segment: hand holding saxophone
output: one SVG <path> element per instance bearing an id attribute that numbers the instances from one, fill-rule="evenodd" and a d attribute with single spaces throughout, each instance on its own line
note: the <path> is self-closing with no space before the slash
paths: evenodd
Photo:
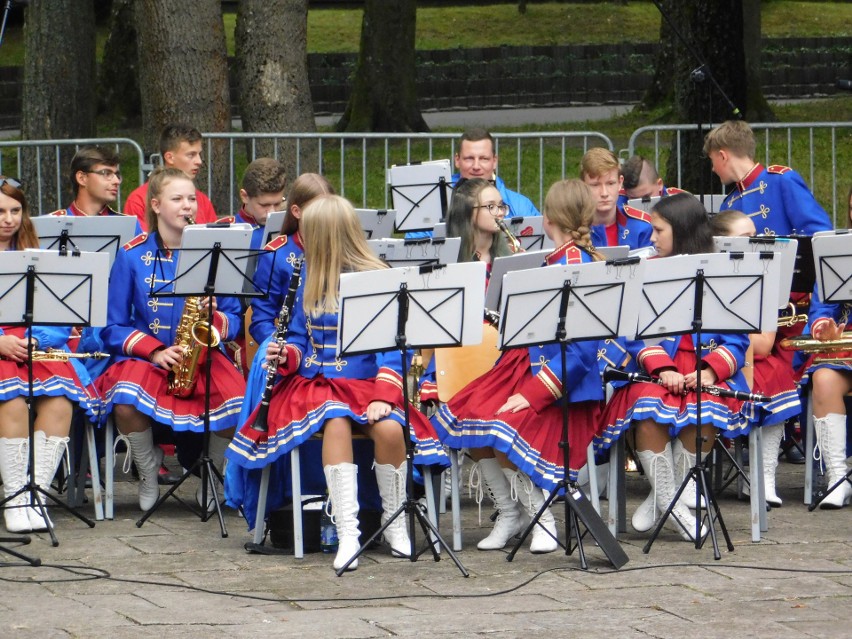
<path id="1" fill-rule="evenodd" d="M 200 303 L 200 307 L 206 311 L 209 307 L 210 314 L 217 312 L 217 305 L 215 296 L 211 298 L 209 297 L 202 297 Z M 210 304 L 210 306 L 207 305 Z"/>
<path id="2" fill-rule="evenodd" d="M 175 344 L 156 351 L 150 356 L 150 360 L 153 364 L 166 370 L 170 370 L 175 366 L 179 365 L 183 361 L 185 347 L 179 344 Z"/>

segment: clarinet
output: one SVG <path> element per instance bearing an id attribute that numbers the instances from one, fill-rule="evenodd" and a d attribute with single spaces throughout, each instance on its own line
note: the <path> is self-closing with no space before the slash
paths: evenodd
<path id="1" fill-rule="evenodd" d="M 296 259 L 296 261 L 284 302 L 276 320 L 276 342 L 281 350 L 284 346 L 286 334 L 290 321 L 297 291 L 299 286 L 304 258 Z M 266 377 L 264 390 L 256 418 L 251 426 L 252 430 L 264 433 L 268 432 L 267 417 L 278 366 L 269 362 Z"/>
<path id="2" fill-rule="evenodd" d="M 720 397 L 731 398 L 742 401 L 751 401 L 757 403 L 769 402 L 771 398 L 761 394 L 734 390 L 712 385 L 709 386 L 701 386 L 699 391 L 713 396 Z M 603 373 L 603 377 L 604 381 L 616 381 L 639 382 L 657 384 L 662 386 L 663 382 L 658 378 L 654 378 L 646 373 L 622 371 L 611 366 L 607 366 Z"/>

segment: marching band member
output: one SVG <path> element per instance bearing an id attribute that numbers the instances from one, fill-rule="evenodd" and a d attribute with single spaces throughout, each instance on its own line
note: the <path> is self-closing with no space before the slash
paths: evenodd
<path id="1" fill-rule="evenodd" d="M 606 447 L 631 425 L 635 425 L 636 451 L 652 489 L 650 496 L 642 503 L 632 517 L 633 528 L 641 532 L 650 530 L 672 501 L 682 477 L 678 478 L 674 470 L 682 465 L 675 463 L 671 438 L 680 440 L 677 446 L 688 461 L 686 467 L 694 466 L 696 453 L 696 422 L 695 387 L 720 383 L 736 390 L 749 391 L 742 371 L 749 339 L 744 335 L 707 333 L 702 333 L 703 368 L 699 380 L 696 373 L 695 338 L 691 334 L 665 338 L 657 345 L 647 345 L 642 341 L 627 342 L 635 362 L 643 371 L 660 379 L 660 384 L 634 383 L 618 389 L 604 411 L 604 436 L 598 443 Z M 663 198 L 652 210 L 653 242 L 659 257 L 713 252 L 712 231 L 704 208 L 693 195 L 682 193 Z M 702 424 L 707 429 L 716 428 L 729 437 L 748 431 L 738 401 L 714 397 L 702 392 Z M 696 520 L 684 502 L 690 498 L 684 490 L 684 496 L 673 506 L 672 520 L 684 540 L 694 540 Z M 707 450 L 713 445 L 713 436 L 705 439 Z"/>
<path id="2" fill-rule="evenodd" d="M 33 361 L 33 390 L 35 398 L 35 466 L 33 476 L 36 485 L 47 491 L 66 449 L 74 404 L 78 404 L 93 420 L 97 420 L 98 404 L 95 396 L 87 391 L 69 361 Z M 6 497 L 11 497 L 26 484 L 29 455 L 29 415 L 27 403 L 29 380 L 27 367 L 28 345 L 25 327 L 0 326 L 0 472 Z M 29 206 L 19 183 L 13 179 L 0 176 L 0 251 L 16 251 L 39 247 L 39 241 L 30 218 Z M 4 517 L 7 530 L 12 533 L 47 530 L 48 522 L 37 508 L 30 506 L 30 495 L 24 492 L 4 504 Z M 33 326 L 30 339 L 37 350 L 57 349 L 65 350 L 71 327 Z"/>
<path id="3" fill-rule="evenodd" d="M 163 453 L 154 447 L 151 421 L 162 424 L 177 432 L 202 433 L 206 381 L 199 365 L 197 383 L 184 393 L 168 393 L 170 371 L 182 363 L 190 345 L 178 342 L 178 331 L 197 311 L 185 304 L 200 303 L 201 315 L 206 315 L 208 298 L 149 297 L 152 284 L 159 285 L 174 278 L 183 231 L 194 219 L 197 208 L 194 183 L 180 169 L 166 168 L 154 171 L 148 183 L 148 232 L 137 237 L 118 251 L 110 276 L 108 323 L 101 335 L 115 362 L 95 381 L 109 412 L 113 412 L 119 432 L 128 440 L 131 456 L 140 474 L 139 505 L 142 510 L 149 510 L 159 498 L 157 476 Z M 245 381 L 220 348 L 213 348 L 207 356 L 212 357 L 210 387 L 210 429 L 221 436 L 236 427 Z M 240 330 L 240 304 L 235 298 L 223 297 L 212 299 L 212 324 L 223 341 L 234 339 Z"/>
<path id="4" fill-rule="evenodd" d="M 576 480 L 576 469 L 584 465 L 587 448 L 595 433 L 600 401 L 603 397 L 596 362 L 596 342 L 568 344 L 566 378 L 570 383 L 570 389 L 562 388 L 560 346 L 555 344 L 506 351 L 492 370 L 469 384 L 438 410 L 432 422 L 444 443 L 453 448 L 469 448 L 472 458 L 477 459 L 483 485 L 497 505 L 498 515 L 492 532 L 476 546 L 481 550 L 500 549 L 525 528 L 544 503 L 542 488 L 553 490 L 566 471 Z M 544 230 L 559 248 L 546 257 L 546 265 L 575 264 L 602 259 L 591 244 L 590 229 L 596 204 L 591 189 L 579 180 L 567 180 L 555 183 L 548 191 L 544 206 Z M 535 553 L 553 552 L 557 547 L 556 524 L 551 512 L 546 509 L 533 532 L 530 550 Z M 568 401 L 570 413 L 570 469 L 563 469 L 559 442 L 561 437 L 562 401 Z"/>
<path id="5" fill-rule="evenodd" d="M 284 348 L 272 341 L 267 348 L 268 365 L 277 365 L 284 376 L 272 394 L 268 415 L 269 432 L 253 430 L 254 414 L 235 437 L 226 455 L 232 463 L 251 468 L 262 468 L 323 429 L 322 460 L 339 539 L 334 569 L 341 569 L 359 549 L 357 467 L 353 462 L 352 432 L 355 427 L 375 442 L 375 471 L 382 502 L 384 522 L 404 501 L 407 467 L 405 443 L 400 425 L 404 418 L 400 353 L 396 350 L 339 359 L 336 355 L 339 314 L 338 286 L 341 272 L 358 272 L 388 268 L 370 251 L 354 209 L 348 201 L 336 195 L 323 195 L 302 210 L 299 232 L 303 241 L 306 264 L 301 295 L 297 297 Z M 417 440 L 417 463 L 445 463 L 443 452 L 427 420 L 417 411 L 410 411 L 412 436 Z M 411 550 L 405 518 L 397 518 L 384 533 L 394 555 L 407 557 Z M 357 568 L 357 560 L 348 567 Z"/>
<path id="6" fill-rule="evenodd" d="M 297 261 L 304 256 L 303 243 L 299 228 L 303 209 L 317 197 L 334 193 L 333 187 L 322 174 L 304 173 L 294 180 L 286 197 L 287 213 L 279 236 L 269 242 L 265 248 L 269 253 L 260 256 L 254 279 L 260 288 L 269 288 L 269 295 L 251 299 L 252 316 L 249 331 L 259 346 L 249 369 L 245 396 L 238 424 L 246 423 L 262 397 L 266 378 L 265 364 L 267 347 L 277 331 L 275 322 L 286 296 Z M 228 464 L 225 474 L 225 491 L 227 503 L 233 507 L 242 508 L 250 529 L 254 528 L 260 473 L 246 469 L 236 464 Z M 275 481 L 278 470 L 283 478 L 290 475 L 276 464 L 269 486 L 267 501 L 267 513 L 285 504 L 286 496 L 281 482 Z M 282 466 L 289 461 L 285 455 L 281 460 Z"/>
<path id="7" fill-rule="evenodd" d="M 649 217 L 644 211 L 627 206 L 621 207 L 618 202 L 620 192 L 623 182 L 618 159 L 612 151 L 601 147 L 589 149 L 581 160 L 580 177 L 592 190 L 597 200 L 594 222 L 592 228 L 592 240 L 595 246 L 608 246 L 627 245 L 632 250 L 650 246 L 652 230 Z"/>
<path id="8" fill-rule="evenodd" d="M 811 383 L 811 397 L 817 446 L 826 472 L 827 487 L 831 487 L 846 476 L 847 470 L 847 415 L 844 397 L 852 391 L 852 362 L 848 360 L 832 363 L 814 361 L 808 372 Z M 848 322 L 852 303 L 828 303 L 821 301 L 819 291 L 815 290 L 811 298 L 811 307 L 809 312 L 810 332 L 813 338 L 823 342 L 841 339 Z M 852 499 L 852 488 L 847 479 L 820 502 L 820 509 L 837 509 L 849 504 Z"/>
<path id="9" fill-rule="evenodd" d="M 758 404 L 750 404 L 752 413 L 750 419 L 753 427 L 762 427 L 762 451 L 765 497 L 770 506 L 779 507 L 783 504 L 776 491 L 776 473 L 780 447 L 786 420 L 797 417 L 801 411 L 797 385 L 793 378 L 786 359 L 777 357 L 776 335 L 774 331 L 749 335 L 754 355 L 752 391 L 769 397 L 770 401 Z M 740 211 L 729 209 L 714 216 L 710 222 L 715 236 L 751 237 L 757 233 L 751 219 Z"/>
<path id="10" fill-rule="evenodd" d="M 649 160 L 639 155 L 633 155 L 621 166 L 622 184 L 618 199 L 618 206 L 623 207 L 632 199 L 641 199 L 671 195 L 684 191 L 678 188 L 664 185 L 663 181 L 659 176 L 657 169 Z"/>
<path id="11" fill-rule="evenodd" d="M 263 157 L 250 162 L 244 173 L 239 194 L 242 206 L 236 215 L 220 219 L 219 222 L 250 224 L 253 230 L 251 248 L 255 250 L 262 248 L 264 243 L 263 239 L 268 231 L 265 227 L 269 213 L 276 211 L 280 211 L 285 202 L 286 176 L 284 168 L 275 158 Z"/>

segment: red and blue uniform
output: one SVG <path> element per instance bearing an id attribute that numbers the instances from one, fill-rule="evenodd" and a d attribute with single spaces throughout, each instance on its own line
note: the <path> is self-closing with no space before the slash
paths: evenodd
<path id="1" fill-rule="evenodd" d="M 610 225 L 594 225 L 590 228 L 593 246 L 608 246 L 627 245 L 632 250 L 651 246 L 651 237 L 653 230 L 649 216 L 645 211 L 628 206 L 617 208 L 615 221 Z"/>

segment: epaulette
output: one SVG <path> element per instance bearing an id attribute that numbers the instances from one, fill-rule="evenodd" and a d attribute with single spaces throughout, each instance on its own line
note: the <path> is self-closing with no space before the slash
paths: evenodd
<path id="1" fill-rule="evenodd" d="M 288 236 L 284 235 L 280 235 L 269 242 L 268 242 L 264 248 L 266 250 L 276 250 L 286 245 L 288 241 Z"/>
<path id="2" fill-rule="evenodd" d="M 683 189 L 681 189 L 677 187 L 666 187 L 666 195 L 671 195 L 683 193 L 689 193 L 689 192 Z"/>
<path id="3" fill-rule="evenodd" d="M 67 216 L 67 209 L 60 209 L 55 211 L 48 214 L 48 215 L 53 216 Z"/>
<path id="4" fill-rule="evenodd" d="M 219 223 L 226 224 L 233 224 L 237 222 L 236 217 L 234 216 L 228 216 L 226 217 L 220 218 L 216 221 Z"/>
<path id="5" fill-rule="evenodd" d="M 578 247 L 576 245 L 572 245 L 566 249 L 565 254 L 566 263 L 570 265 L 582 263 L 582 250 Z"/>
<path id="6" fill-rule="evenodd" d="M 641 220 L 650 224 L 651 223 L 651 219 L 650 215 L 643 210 L 629 206 L 630 205 L 624 205 L 623 209 L 626 216 L 635 219 Z"/>
<path id="7" fill-rule="evenodd" d="M 767 172 L 774 174 L 783 174 L 787 172 L 792 171 L 792 168 L 786 166 L 780 165 L 771 165 L 766 168 Z"/>
<path id="8" fill-rule="evenodd" d="M 143 232 L 132 239 L 123 246 L 124 250 L 128 250 L 140 245 L 146 241 L 148 237 L 148 234 Z"/>

